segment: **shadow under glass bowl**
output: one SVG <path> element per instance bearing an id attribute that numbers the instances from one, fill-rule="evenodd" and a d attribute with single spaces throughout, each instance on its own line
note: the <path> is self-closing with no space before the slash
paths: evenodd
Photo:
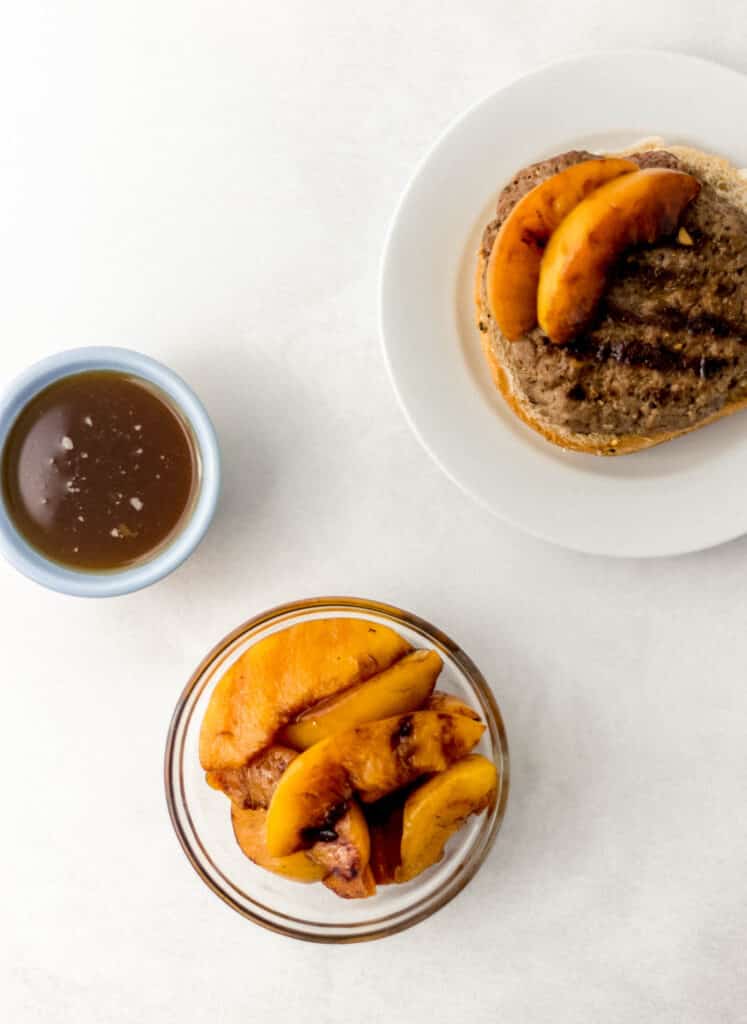
<path id="1" fill-rule="evenodd" d="M 498 706 L 484 677 L 460 648 L 440 630 L 416 616 L 391 606 L 354 598 L 325 597 L 290 603 L 264 612 L 235 629 L 210 652 L 191 677 L 178 702 L 170 725 L 165 754 L 165 789 L 170 816 L 181 846 L 198 874 L 217 896 L 249 920 L 286 936 L 317 942 L 339 943 L 363 941 L 388 936 L 420 922 L 444 906 L 466 886 L 483 863 L 495 839 L 505 811 L 509 785 L 509 761 L 506 735 Z M 200 725 L 213 691 L 226 669 L 252 645 L 278 630 L 309 620 L 332 617 L 357 617 L 394 628 L 414 646 L 438 650 L 444 665 L 436 687 L 454 693 L 478 711 L 488 726 L 476 751 L 492 759 L 498 768 L 499 786 L 495 802 L 483 815 L 473 817 L 449 842 L 443 860 L 406 885 L 380 886 L 376 896 L 365 900 L 342 900 L 321 886 L 295 883 L 257 867 L 240 850 L 233 835 L 227 798 L 207 785 L 198 755 Z"/>

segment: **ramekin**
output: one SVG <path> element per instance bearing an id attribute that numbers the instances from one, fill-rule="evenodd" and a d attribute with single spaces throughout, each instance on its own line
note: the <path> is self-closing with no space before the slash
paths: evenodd
<path id="1" fill-rule="evenodd" d="M 142 353 L 119 347 L 84 347 L 60 352 L 42 360 L 21 373 L 6 389 L 0 400 L 0 453 L 4 448 L 9 432 L 21 411 L 37 394 L 59 379 L 78 373 L 101 370 L 118 371 L 143 380 L 158 389 L 181 415 L 192 433 L 198 462 L 198 487 L 189 517 L 173 538 L 151 558 L 130 567 L 106 571 L 76 570 L 50 560 L 28 543 L 14 525 L 0 488 L 0 552 L 18 571 L 43 586 L 62 593 L 82 597 L 109 597 L 134 592 L 161 579 L 173 571 L 190 556 L 203 538 L 214 515 L 220 488 L 220 459 L 216 434 L 206 410 L 195 394 L 180 377 L 164 365 Z"/>

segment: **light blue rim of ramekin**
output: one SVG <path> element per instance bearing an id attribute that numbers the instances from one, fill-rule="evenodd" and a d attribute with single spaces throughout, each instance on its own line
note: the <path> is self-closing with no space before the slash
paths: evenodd
<path id="1" fill-rule="evenodd" d="M 170 369 L 148 356 L 125 348 L 95 346 L 63 351 L 37 362 L 19 375 L 0 397 L 0 453 L 4 447 L 9 432 L 19 413 L 36 394 L 57 380 L 75 373 L 97 370 L 110 370 L 124 372 L 148 381 L 166 395 L 180 412 L 191 429 L 197 447 L 200 466 L 199 488 L 189 520 L 169 544 L 150 560 L 130 568 L 99 573 L 77 571 L 50 561 L 29 545 L 12 524 L 0 487 L 0 551 L 15 568 L 34 581 L 54 591 L 81 597 L 109 597 L 134 592 L 159 580 L 175 570 L 196 548 L 206 533 L 214 514 L 220 492 L 220 460 L 216 434 L 205 408 L 192 390 Z"/>

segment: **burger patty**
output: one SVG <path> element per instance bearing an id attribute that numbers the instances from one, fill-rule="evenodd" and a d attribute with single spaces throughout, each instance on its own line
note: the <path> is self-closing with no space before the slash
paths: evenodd
<path id="1" fill-rule="evenodd" d="M 693 244 L 685 245 L 675 238 L 629 251 L 613 269 L 603 301 L 591 326 L 565 346 L 553 344 L 538 326 L 517 342 L 507 343 L 487 311 L 484 273 L 482 284 L 483 318 L 479 326 L 500 353 L 499 357 L 539 419 L 558 429 L 581 434 L 651 435 L 691 428 L 729 404 L 747 399 L 747 217 L 705 182 L 697 198 L 686 208 L 681 221 Z M 496 233 L 514 205 L 537 184 L 569 166 L 596 156 L 590 152 L 572 151 L 522 170 L 500 194 L 496 217 L 484 231 L 481 250 L 486 266 Z M 630 156 L 641 167 L 663 167 L 687 170 L 676 157 L 662 150 Z"/>

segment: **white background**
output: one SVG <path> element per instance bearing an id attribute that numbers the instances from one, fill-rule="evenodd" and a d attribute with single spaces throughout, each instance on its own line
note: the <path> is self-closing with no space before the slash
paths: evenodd
<path id="1" fill-rule="evenodd" d="M 386 226 L 404 182 L 430 142 L 464 107 L 543 61 L 582 49 L 644 45 L 689 51 L 747 70 L 743 3 L 466 1 L 456 3 L 146 0 L 117 3 L 26 0 L 5 6 L 0 33 L 0 340 L 3 379 L 55 349 L 84 344 L 129 344 L 168 362 L 200 392 L 220 432 L 226 488 L 213 528 L 197 554 L 169 580 L 131 597 L 93 603 L 52 595 L 0 566 L 2 616 L 0 1017 L 9 1022 L 330 1022 L 738 1022 L 747 1014 L 745 583 L 747 540 L 678 561 L 618 562 L 567 553 L 519 535 L 474 505 L 440 474 L 409 433 L 389 386 L 377 338 L 377 269 Z M 172 835 L 162 791 L 162 752 L 170 714 L 183 684 L 206 650 L 239 621 L 276 602 L 329 592 L 387 599 L 433 620 L 458 640 L 490 678 L 505 715 L 512 752 L 512 792 L 503 830 L 485 867 L 456 902 L 411 932 L 374 944 L 327 949 L 266 934 L 227 909 L 200 883 Z"/>

